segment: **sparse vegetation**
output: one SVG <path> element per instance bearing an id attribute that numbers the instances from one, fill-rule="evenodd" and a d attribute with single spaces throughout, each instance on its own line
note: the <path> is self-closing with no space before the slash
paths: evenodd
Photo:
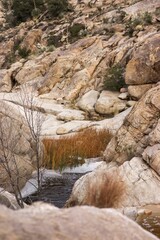
<path id="1" fill-rule="evenodd" d="M 145 12 L 143 16 L 143 21 L 145 25 L 153 24 L 152 23 L 152 15 L 150 13 L 146 12 Z"/>
<path id="2" fill-rule="evenodd" d="M 44 139 L 43 142 L 47 152 L 48 158 L 46 158 L 47 160 L 46 164 L 48 168 L 57 169 L 62 169 L 67 166 L 71 166 L 70 167 L 81 164 L 84 162 L 84 158 L 99 157 L 105 149 L 107 145 L 111 139 L 112 135 L 106 130 L 105 130 L 88 129 L 70 136 L 62 137 L 64 138 L 54 139 Z"/>
<path id="3" fill-rule="evenodd" d="M 68 0 L 47 0 L 48 12 L 49 10 L 50 15 L 54 17 L 58 17 L 61 13 L 68 11 L 68 9 L 69 5 Z"/>
<path id="4" fill-rule="evenodd" d="M 127 23 L 126 25 L 126 29 L 125 34 L 131 37 L 133 36 L 134 31 L 135 31 L 137 26 L 140 25 L 142 25 L 143 26 L 152 24 L 152 15 L 150 13 L 146 12 L 144 14 L 140 14 L 136 17 L 134 19 L 130 19 Z"/>
<path id="5" fill-rule="evenodd" d="M 120 89 L 121 88 L 125 86 L 124 73 L 124 69 L 121 65 L 117 64 L 108 69 L 105 75 L 104 80 L 104 89 L 106 90 L 115 91 L 119 91 Z"/>
<path id="6" fill-rule="evenodd" d="M 88 184 L 87 196 L 86 197 L 82 204 L 83 205 L 88 205 L 97 207 L 102 208 L 116 208 L 118 207 L 120 202 L 124 200 L 123 199 L 125 192 L 126 188 L 124 183 L 122 179 L 117 173 L 118 172 L 115 172 L 111 173 L 105 173 L 98 176 L 97 175 L 95 180 L 94 178 L 93 181 Z"/>
<path id="7" fill-rule="evenodd" d="M 25 47 L 19 47 L 18 52 L 19 56 L 21 56 L 23 58 L 27 58 L 29 55 L 31 51 Z"/>
<path id="8" fill-rule="evenodd" d="M 73 38 L 77 38 L 80 34 L 80 32 L 85 30 L 85 25 L 81 23 L 76 23 L 72 25 L 69 29 L 70 37 Z"/>
<path id="9" fill-rule="evenodd" d="M 43 6 L 43 0 L 25 0 L 27 1 L 19 0 L 13 0 L 12 7 L 14 18 L 15 24 L 26 21 L 27 19 L 32 18 L 32 16 L 33 10 L 37 12 L 44 7 Z"/>

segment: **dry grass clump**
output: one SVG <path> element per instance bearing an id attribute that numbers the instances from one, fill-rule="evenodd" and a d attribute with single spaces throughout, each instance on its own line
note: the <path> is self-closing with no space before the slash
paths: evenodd
<path id="1" fill-rule="evenodd" d="M 126 187 L 125 184 L 120 176 L 116 172 L 112 173 L 105 173 L 101 175 L 98 177 L 98 181 L 94 180 L 88 184 L 87 195 L 82 205 L 88 205 L 97 207 L 102 208 L 117 208 L 119 205 L 123 200 L 124 195 L 126 191 Z"/>
<path id="2" fill-rule="evenodd" d="M 101 156 L 107 145 L 111 139 L 112 137 L 111 132 L 110 134 L 108 130 L 102 129 L 104 130 L 98 130 L 91 128 L 92 129 L 87 129 L 83 131 L 70 136 L 62 137 L 58 139 L 44 139 L 43 141 L 48 157 L 46 163 L 45 163 L 48 168 L 57 169 L 62 169 L 67 166 L 73 167 L 78 165 L 84 162 L 84 158 L 88 158 L 97 157 Z"/>

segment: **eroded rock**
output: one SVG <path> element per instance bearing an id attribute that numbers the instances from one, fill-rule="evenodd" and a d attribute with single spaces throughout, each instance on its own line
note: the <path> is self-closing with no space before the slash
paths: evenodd
<path id="1" fill-rule="evenodd" d="M 160 71 L 160 46 L 159 48 L 160 34 L 158 33 L 155 34 L 149 38 L 147 38 L 143 45 L 138 48 L 134 54 L 133 58 L 131 59 L 127 65 L 126 70 L 125 80 L 127 84 L 135 85 L 153 83 L 160 81 Z"/>
<path id="2" fill-rule="evenodd" d="M 128 115 L 120 129 L 118 130 L 116 135 L 111 141 L 107 147 L 104 154 L 106 162 L 115 161 L 119 163 L 123 163 L 125 161 L 130 160 L 134 156 L 141 156 L 144 150 L 148 146 L 150 139 L 149 135 L 154 130 L 158 122 L 160 111 L 160 86 L 158 86 L 149 90 L 133 108 L 129 115 Z"/>

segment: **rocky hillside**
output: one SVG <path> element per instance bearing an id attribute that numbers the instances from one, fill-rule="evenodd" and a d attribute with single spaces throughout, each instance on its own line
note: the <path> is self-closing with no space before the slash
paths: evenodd
<path id="1" fill-rule="evenodd" d="M 75 104 L 85 94 L 92 90 L 100 92 L 105 89 L 104 82 L 108 69 L 117 64 L 121 65 L 126 73 L 126 84 L 129 85 L 129 94 L 134 99 L 139 99 L 153 84 L 159 80 L 158 70 L 159 52 L 157 50 L 159 42 L 159 12 L 160 4 L 158 0 L 148 1 L 111 1 L 88 1 L 83 2 L 71 1 L 73 8 L 72 12 L 66 13 L 65 16 L 59 19 L 50 19 L 42 18 L 23 23 L 16 27 L 7 29 L 7 24 L 3 24 L 0 36 L 0 64 L 1 68 L 0 77 L 1 80 L 0 89 L 5 92 L 16 91 L 21 85 L 26 84 L 30 86 L 44 99 L 58 99 L 65 103 L 69 101 Z M 117 100 L 117 112 L 126 108 L 126 102 L 122 104 Z M 97 106 L 95 110 L 101 114 L 108 114 L 107 110 L 101 109 Z M 98 93 L 93 95 L 95 103 L 98 97 Z M 135 68 L 140 78 L 135 77 Z M 84 108 L 80 103 L 79 107 Z M 102 99 L 106 97 L 103 94 Z M 146 81 L 146 74 L 148 79 Z"/>
<path id="2" fill-rule="evenodd" d="M 132 0 L 98 1 L 86 0 L 82 1 L 70 0 L 72 8 L 59 17 L 49 17 L 46 13 L 15 26 L 10 26 L 7 11 L 1 6 L 0 55 L 0 96 L 2 107 L 0 111 L 0 116 L 5 128 L 9 130 L 10 122 L 14 124 L 17 134 L 17 143 L 12 149 L 16 158 L 16 162 L 23 179 L 22 187 L 31 174 L 35 160 L 36 152 L 25 118 L 24 104 L 31 112 L 36 124 L 37 111 L 43 119 L 41 138 L 54 137 L 79 131 L 92 126 L 108 129 L 115 135 L 105 151 L 105 158 L 107 163 L 113 161 L 117 164 L 116 168 L 126 176 L 133 170 L 133 179 L 126 177 L 132 194 L 127 193 L 126 202 L 121 205 L 140 205 L 152 203 L 160 203 L 159 188 L 159 141 L 160 137 L 158 132 L 159 108 L 160 55 L 160 0 L 146 0 L 138 1 Z M 1 185 L 11 191 L 8 185 L 4 186 L 7 176 L 1 173 Z M 76 202 L 81 203 L 82 194 L 78 195 L 79 189 L 73 194 Z M 23 101 L 29 93 L 33 93 L 33 103 Z M 25 164 L 19 164 L 19 157 L 24 160 Z M 101 167 L 108 171 L 108 165 L 106 164 Z M 141 192 L 145 193 L 142 198 L 137 196 Z M 134 105 L 137 100 L 140 100 L 131 110 L 130 106 Z M 153 188 L 158 190 L 152 195 Z M 148 190 L 148 183 L 152 189 Z M 135 189 L 137 181 L 139 185 Z M 128 197 L 133 195 L 132 200 Z"/>

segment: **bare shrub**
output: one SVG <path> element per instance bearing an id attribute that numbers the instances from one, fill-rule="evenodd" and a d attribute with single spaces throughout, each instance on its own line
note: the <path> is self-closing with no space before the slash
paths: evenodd
<path id="1" fill-rule="evenodd" d="M 23 86 L 21 90 L 20 99 L 23 109 L 24 113 L 24 117 L 26 121 L 28 127 L 33 141 L 34 143 L 34 147 L 36 155 L 36 167 L 37 173 L 38 193 L 39 193 L 41 185 L 41 177 L 40 170 L 42 166 L 43 152 L 44 154 L 43 149 L 41 141 L 41 135 L 42 125 L 44 121 L 44 118 L 40 112 L 41 111 L 38 111 L 41 106 L 38 106 L 38 105 L 35 100 L 34 96 L 34 92 L 31 90 L 29 91 L 25 85 Z"/>
<path id="2" fill-rule="evenodd" d="M 62 168 L 66 166 L 70 166 L 70 167 L 83 163 L 84 158 L 88 158 L 97 157 L 101 156 L 107 145 L 111 139 L 112 137 L 111 133 L 109 133 L 109 131 L 104 129 L 100 130 L 96 130 L 96 129 L 91 128 L 75 134 L 71 136 L 67 136 L 62 138 L 56 139 L 44 139 L 43 142 L 47 152 L 48 156 L 47 167 L 54 169 Z"/>
<path id="3" fill-rule="evenodd" d="M 125 192 L 126 188 L 124 183 L 121 177 L 115 172 L 113 173 L 105 173 L 99 176 L 98 177 L 98 181 L 96 181 L 97 179 L 97 177 L 95 181 L 89 182 L 88 187 L 87 195 L 85 199 L 82 204 L 83 205 L 89 205 L 101 208 L 117 208 L 119 204 L 123 199 Z"/>

